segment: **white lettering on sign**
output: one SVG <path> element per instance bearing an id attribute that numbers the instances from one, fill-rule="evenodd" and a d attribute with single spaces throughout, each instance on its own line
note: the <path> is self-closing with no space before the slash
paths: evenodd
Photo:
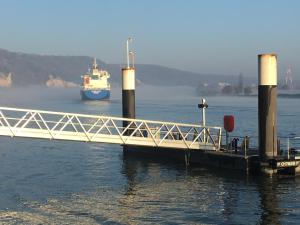
<path id="1" fill-rule="evenodd" d="M 288 167 L 298 166 L 299 162 L 298 164 L 298 161 L 283 161 L 281 162 L 277 162 L 277 168 L 281 168 Z"/>

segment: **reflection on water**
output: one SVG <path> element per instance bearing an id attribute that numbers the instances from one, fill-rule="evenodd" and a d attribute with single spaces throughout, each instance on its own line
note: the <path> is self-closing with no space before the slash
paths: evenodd
<path id="1" fill-rule="evenodd" d="M 300 182 L 299 178 L 285 178 L 281 179 L 260 179 L 257 183 L 260 199 L 261 205 L 260 203 L 261 213 L 260 224 L 297 224 L 299 220 L 300 210 L 300 204 L 298 200 L 300 196 L 299 191 L 299 186 Z"/>
<path id="2" fill-rule="evenodd" d="M 276 190 L 277 186 L 276 181 L 270 180 L 271 179 L 266 179 L 264 180 L 259 180 L 258 185 L 258 189 L 260 197 L 261 216 L 260 220 L 260 224 L 264 225 L 271 224 L 278 225 L 276 224 L 281 224 L 280 219 L 281 213 L 279 208 L 278 201 L 276 194 Z"/>
<path id="3" fill-rule="evenodd" d="M 118 173 L 126 178 L 123 182 L 118 181 L 108 186 L 99 184 L 93 191 L 73 194 L 66 198 L 48 198 L 46 202 L 20 200 L 21 209 L 17 211 L 11 210 L 0 210 L 0 222 L 38 224 L 45 223 L 92 224 L 96 223 L 147 224 L 270 224 L 298 223 L 299 215 L 299 208 L 291 212 L 284 208 L 284 204 L 288 203 L 294 206 L 298 204 L 294 194 L 289 192 L 286 188 L 291 188 L 291 184 L 298 186 L 294 180 L 285 180 L 285 184 L 281 184 L 281 180 L 277 181 L 267 178 L 256 179 L 239 174 L 210 170 L 203 168 L 186 169 L 183 165 L 178 165 L 170 163 L 157 162 L 150 160 L 131 158 L 121 156 L 122 164 Z M 106 171 L 109 177 L 110 172 Z"/>

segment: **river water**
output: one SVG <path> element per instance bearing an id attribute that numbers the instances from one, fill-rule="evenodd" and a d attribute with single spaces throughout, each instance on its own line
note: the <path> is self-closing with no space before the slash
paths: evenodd
<path id="1" fill-rule="evenodd" d="M 121 146 L 117 145 L 60 141 L 36 140 L 32 139 L 0 137 L 0 224 L 300 224 L 300 178 L 281 179 L 264 177 L 253 177 L 230 171 L 218 170 L 201 167 L 186 168 L 184 164 L 159 161 L 149 159 L 128 158 L 123 155 Z M 111 101 L 105 102 L 80 102 L 79 91 L 75 89 L 47 89 L 40 87 L 0 90 L 0 106 L 17 107 L 92 114 L 121 115 L 120 86 L 113 89 Z M 201 115 L 197 105 L 201 99 L 193 96 L 193 90 L 185 87 L 167 88 L 158 88 L 137 86 L 137 118 L 183 122 L 200 123 Z M 236 127 L 232 135 L 242 136 L 247 135 L 251 137 L 252 144 L 255 145 L 257 133 L 257 97 L 208 97 L 207 125 L 221 126 L 224 114 L 235 115 Z M 279 99 L 278 125 L 280 137 L 299 135 L 300 114 L 299 99 Z"/>

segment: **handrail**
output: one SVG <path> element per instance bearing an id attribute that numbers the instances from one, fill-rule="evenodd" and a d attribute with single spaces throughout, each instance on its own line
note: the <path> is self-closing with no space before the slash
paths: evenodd
<path id="1" fill-rule="evenodd" d="M 166 124 L 170 125 L 173 124 L 177 124 L 181 126 L 201 127 L 204 127 L 201 125 L 200 125 L 184 123 L 170 122 L 172 121 L 167 122 L 161 121 L 152 120 L 134 119 L 120 117 L 101 115 L 93 115 L 81 114 L 75 113 L 63 112 L 57 111 L 59 112 L 51 111 L 36 110 L 30 109 L 25 109 L 6 107 L 0 107 L 0 111 L 4 110 L 22 112 L 33 112 L 46 114 L 57 115 L 71 115 L 89 118 L 100 118 L 98 117 L 109 119 L 111 118 L 115 120 L 126 121 L 135 121 L 146 122 L 162 124 Z M 211 126 L 205 126 L 207 128 L 217 129 L 221 127 Z"/>
<path id="2" fill-rule="evenodd" d="M 221 145 L 222 131 L 222 127 L 204 126 L 192 124 L 180 123 L 157 121 L 106 116 L 102 115 L 90 115 L 74 113 L 69 113 L 27 109 L 23 109 L 4 107 L 0 107 L 0 135 L 15 137 L 16 136 L 22 137 L 45 138 L 63 140 L 67 140 L 112 143 L 158 147 L 188 149 L 219 150 Z M 123 127 L 124 120 L 129 122 L 127 126 Z M 204 132 L 206 136 L 204 139 Z"/>

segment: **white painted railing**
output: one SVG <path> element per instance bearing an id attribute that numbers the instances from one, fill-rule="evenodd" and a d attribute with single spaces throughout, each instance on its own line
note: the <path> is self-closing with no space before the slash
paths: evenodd
<path id="1" fill-rule="evenodd" d="M 19 137 L 41 138 L 48 139 L 93 142 L 112 143 L 124 145 L 130 145 L 147 146 L 167 148 L 188 149 L 219 150 L 221 143 L 221 137 L 222 127 L 203 127 L 199 125 L 145 120 L 131 119 L 94 115 L 77 114 L 69 113 L 14 108 L 0 107 L 0 135 L 4 136 Z M 123 128 L 123 121 L 127 121 L 128 125 Z"/>

